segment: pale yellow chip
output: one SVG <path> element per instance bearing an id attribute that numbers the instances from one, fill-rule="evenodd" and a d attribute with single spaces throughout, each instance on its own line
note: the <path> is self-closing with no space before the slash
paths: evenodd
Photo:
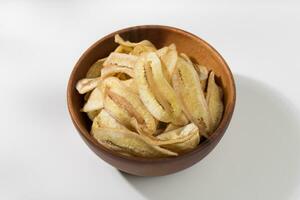
<path id="1" fill-rule="evenodd" d="M 90 120 L 93 121 L 98 114 L 99 114 L 100 110 L 96 110 L 88 112 L 87 113 L 87 114 Z"/>
<path id="2" fill-rule="evenodd" d="M 162 147 L 166 148 L 170 150 L 178 153 L 182 153 L 187 152 L 192 150 L 198 145 L 200 141 L 200 137 L 198 128 L 195 124 L 191 123 L 183 127 L 178 128 L 161 134 L 157 136 L 158 139 L 163 140 L 175 140 L 181 138 L 188 137 L 190 138 L 182 142 L 173 143 L 173 144 L 162 145 Z"/>
<path id="3" fill-rule="evenodd" d="M 93 120 L 92 129 L 101 128 L 114 128 L 118 129 L 127 130 L 127 128 L 121 124 L 109 114 L 106 110 L 102 109 L 98 114 Z"/>
<path id="4" fill-rule="evenodd" d="M 119 36 L 121 35 L 117 34 L 115 36 L 115 42 L 123 46 L 130 47 L 135 47 L 139 45 L 142 45 L 151 47 L 155 48 L 155 47 L 150 41 L 146 40 L 144 40 L 140 42 L 136 43 L 128 41 L 124 41 L 124 39 Z"/>
<path id="5" fill-rule="evenodd" d="M 114 52 L 110 54 L 103 64 L 104 67 L 108 67 L 116 65 L 130 68 L 134 68 L 134 66 L 138 58 L 137 56 L 125 54 L 123 53 L 118 53 Z"/>
<path id="6" fill-rule="evenodd" d="M 206 100 L 203 92 L 201 88 L 200 83 L 199 76 L 194 68 L 193 64 L 180 57 L 179 56 L 176 66 L 176 71 L 173 77 L 173 85 L 176 91 L 178 96 L 181 100 L 183 107 L 184 112 L 190 120 L 198 126 L 200 133 L 207 137 L 207 133 L 210 129 L 211 123 L 211 118 Z"/>
<path id="7" fill-rule="evenodd" d="M 113 51 L 117 53 L 123 53 L 128 54 L 134 49 L 132 47 L 124 46 L 122 45 L 120 45 Z"/>
<path id="8" fill-rule="evenodd" d="M 215 80 L 215 76 L 213 71 L 211 71 L 209 76 L 207 89 L 206 100 L 207 101 L 209 110 L 212 120 L 211 132 L 215 130 L 219 124 L 222 118 L 224 107 L 222 99 L 223 95 L 222 89 L 216 84 Z"/>
<path id="9" fill-rule="evenodd" d="M 101 74 L 101 69 L 103 68 L 103 64 L 106 58 L 102 59 L 101 59 L 94 63 L 89 69 L 86 75 L 86 78 L 95 78 L 100 76 Z"/>
<path id="10" fill-rule="evenodd" d="M 89 112 L 97 110 L 101 110 L 99 109 L 103 108 L 103 94 L 100 88 L 98 87 L 96 87 L 91 93 L 89 97 L 82 110 L 84 112 Z"/>

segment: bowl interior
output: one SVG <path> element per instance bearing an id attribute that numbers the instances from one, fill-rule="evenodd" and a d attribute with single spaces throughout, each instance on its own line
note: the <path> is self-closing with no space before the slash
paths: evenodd
<path id="1" fill-rule="evenodd" d="M 232 75 L 227 65 L 218 52 L 203 40 L 187 32 L 171 27 L 152 25 L 154 26 L 141 26 L 124 29 L 108 35 L 91 46 L 82 56 L 77 63 L 70 77 L 68 88 L 68 106 L 73 122 L 85 140 L 89 140 L 95 142 L 93 138 L 89 134 L 91 123 L 87 116 L 79 110 L 83 107 L 83 96 L 78 93 L 75 88 L 77 81 L 85 77 L 86 73 L 91 65 L 99 59 L 107 56 L 118 46 L 114 41 L 114 36 L 116 33 L 120 34 L 123 38 L 134 42 L 138 42 L 145 39 L 150 41 L 158 48 L 175 43 L 178 51 L 187 54 L 193 61 L 205 66 L 210 70 L 214 71 L 216 75 L 216 79 L 219 85 L 221 85 L 224 91 L 224 106 L 225 108 L 222 120 L 216 131 L 212 134 L 208 140 L 214 140 L 222 136 L 224 132 L 223 129 L 226 129 L 232 115 L 235 101 L 235 88 Z"/>

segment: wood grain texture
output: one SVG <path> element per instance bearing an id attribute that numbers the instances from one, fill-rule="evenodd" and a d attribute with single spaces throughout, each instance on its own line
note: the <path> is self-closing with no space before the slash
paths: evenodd
<path id="1" fill-rule="evenodd" d="M 110 34 L 99 40 L 89 48 L 86 51 L 77 62 L 70 76 L 67 89 L 67 103 L 70 115 L 74 125 L 85 142 L 97 155 L 108 163 L 122 171 L 135 175 L 142 176 L 157 176 L 169 174 L 188 168 L 202 159 L 215 147 L 223 136 L 227 128 L 232 116 L 234 110 L 236 95 L 234 80 L 231 72 L 228 66 L 220 54 L 211 46 L 207 42 L 192 34 L 182 30 L 173 27 L 154 25 L 144 25 L 123 29 Z M 89 133 L 91 123 L 85 113 L 80 112 L 80 109 L 83 105 L 83 96 L 78 93 L 75 88 L 77 81 L 85 77 L 85 75 L 90 66 L 99 59 L 106 56 L 118 46 L 114 42 L 114 35 L 119 33 L 124 39 L 136 42 L 146 39 L 151 41 L 158 48 L 174 43 L 176 44 L 178 52 L 183 52 L 192 58 L 192 60 L 202 65 L 215 72 L 217 83 L 222 86 L 224 93 L 224 112 L 223 117 L 218 127 L 210 137 L 202 142 L 197 148 L 190 152 L 177 157 L 154 159 L 149 159 L 133 157 L 125 157 L 109 150 L 100 145 Z"/>

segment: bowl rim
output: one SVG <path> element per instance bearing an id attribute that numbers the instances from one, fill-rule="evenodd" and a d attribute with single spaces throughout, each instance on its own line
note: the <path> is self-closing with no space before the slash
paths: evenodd
<path id="1" fill-rule="evenodd" d="M 191 33 L 181 29 L 174 27 L 163 25 L 139 25 L 137 26 L 133 26 L 121 29 L 106 35 L 98 40 L 87 49 L 80 57 L 73 68 L 70 76 L 68 81 L 67 90 L 67 105 L 70 116 L 73 123 L 75 127 L 83 139 L 90 144 L 95 148 L 113 157 L 117 158 L 122 161 L 129 162 L 149 164 L 149 163 L 154 164 L 165 163 L 171 161 L 179 161 L 187 157 L 191 157 L 208 148 L 212 142 L 220 137 L 221 140 L 231 120 L 234 111 L 236 100 L 236 88 L 234 79 L 231 71 L 228 65 L 224 59 L 218 51 L 203 39 Z M 217 128 L 206 140 L 191 151 L 174 157 L 153 158 L 149 158 L 137 157 L 133 156 L 129 157 L 118 153 L 108 149 L 103 146 L 94 138 L 90 134 L 82 124 L 76 119 L 74 106 L 72 100 L 72 90 L 74 90 L 71 84 L 75 78 L 75 74 L 81 64 L 82 60 L 100 43 L 109 38 L 114 37 L 115 34 L 120 34 L 131 31 L 139 29 L 150 29 L 162 29 L 179 33 L 198 41 L 202 42 L 206 47 L 211 50 L 217 55 L 217 59 L 224 65 L 230 77 L 229 77 L 233 91 L 232 102 L 229 106 L 227 112 L 223 113 L 222 119 Z"/>

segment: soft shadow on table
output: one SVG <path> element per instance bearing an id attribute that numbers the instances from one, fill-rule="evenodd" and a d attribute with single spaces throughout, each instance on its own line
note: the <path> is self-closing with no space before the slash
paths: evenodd
<path id="1" fill-rule="evenodd" d="M 235 112 L 229 128 L 221 141 L 214 151 L 199 163 L 188 169 L 178 173 L 161 177 L 135 177 L 121 172 L 122 176 L 146 199 L 209 199 L 211 200 L 228 199 L 232 200 L 237 199 L 249 200 L 258 199 L 270 199 L 274 200 L 289 199 L 292 195 L 300 181 L 300 133 L 299 116 L 288 100 L 283 98 L 281 94 L 262 83 L 246 77 L 237 75 L 235 77 L 237 89 L 237 100 Z"/>

